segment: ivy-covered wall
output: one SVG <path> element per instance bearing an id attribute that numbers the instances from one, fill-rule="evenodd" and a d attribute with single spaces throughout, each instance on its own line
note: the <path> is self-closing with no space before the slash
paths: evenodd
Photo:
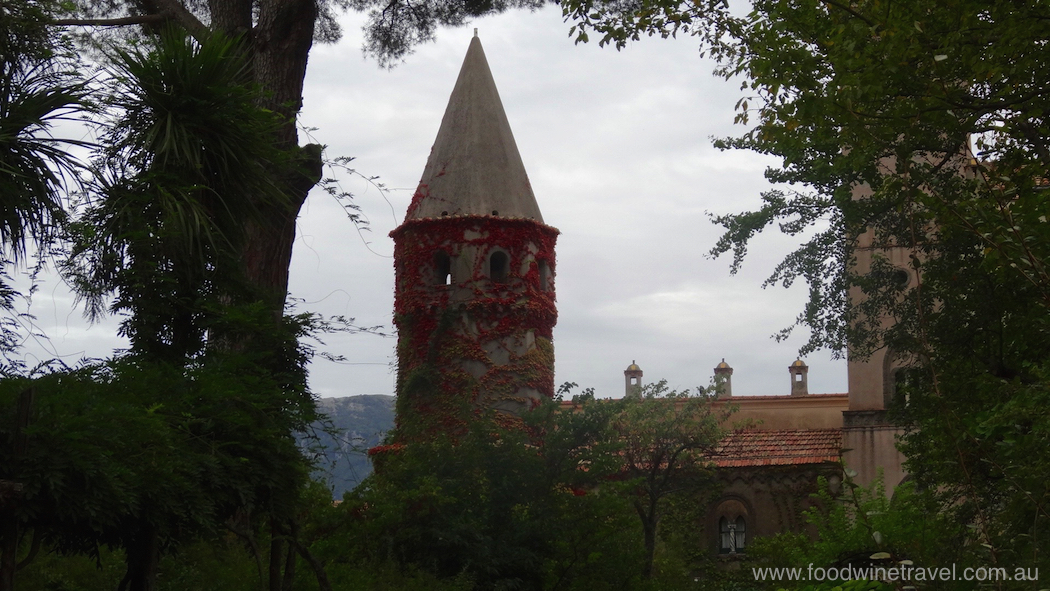
<path id="1" fill-rule="evenodd" d="M 397 440 L 406 441 L 436 431 L 458 432 L 474 414 L 494 409 L 497 419 L 513 425 L 518 414 L 554 392 L 552 331 L 557 319 L 554 284 L 556 229 L 532 220 L 491 216 L 465 215 L 407 221 L 394 231 L 396 276 L 394 322 L 398 329 Z"/>

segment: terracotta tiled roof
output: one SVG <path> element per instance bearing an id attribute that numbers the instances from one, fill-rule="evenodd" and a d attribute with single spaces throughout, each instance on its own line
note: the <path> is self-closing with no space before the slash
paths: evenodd
<path id="1" fill-rule="evenodd" d="M 780 395 L 759 395 L 755 396 L 747 395 L 735 395 L 727 399 L 731 402 L 736 402 L 752 400 L 787 400 L 810 399 L 825 399 L 847 397 L 848 393 L 820 393 L 818 394 L 790 395 L 786 394 Z"/>
<path id="2" fill-rule="evenodd" d="M 719 468 L 736 467 L 815 464 L 838 461 L 842 444 L 842 429 L 805 429 L 803 430 L 772 430 L 768 431 L 752 430 L 737 431 L 727 435 L 720 445 L 714 460 Z"/>

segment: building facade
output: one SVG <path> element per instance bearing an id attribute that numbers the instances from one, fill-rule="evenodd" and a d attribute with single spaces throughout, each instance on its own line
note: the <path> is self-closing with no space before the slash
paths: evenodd
<path id="1" fill-rule="evenodd" d="M 811 494 L 818 491 L 818 477 L 825 477 L 834 492 L 842 482 L 841 465 L 857 472 L 854 481 L 867 487 L 881 475 L 888 492 L 904 479 L 903 458 L 894 445 L 899 429 L 886 418 L 890 396 L 874 397 L 870 393 L 893 387 L 878 382 L 891 372 L 871 371 L 885 363 L 885 355 L 876 355 L 865 361 L 851 360 L 848 366 L 851 387 L 858 371 L 871 382 L 862 382 L 863 388 L 847 393 L 814 394 L 808 393 L 808 366 L 798 358 L 787 367 L 791 386 L 781 395 L 733 396 L 732 377 L 734 370 L 724 359 L 713 369 L 717 391 L 716 406 L 731 404 L 737 408 L 731 419 L 734 423 L 749 424 L 747 428 L 733 431 L 725 438 L 715 459 L 721 490 L 709 506 L 703 526 L 711 552 L 722 554 L 743 554 L 753 537 L 806 529 L 801 514 L 812 505 Z M 641 388 L 644 372 L 634 361 L 624 373 L 630 388 Z"/>

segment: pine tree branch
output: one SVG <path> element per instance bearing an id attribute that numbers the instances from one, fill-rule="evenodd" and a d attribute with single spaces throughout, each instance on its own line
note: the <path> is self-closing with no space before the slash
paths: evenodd
<path id="1" fill-rule="evenodd" d="M 186 29 L 189 34 L 198 40 L 204 39 L 210 32 L 209 28 L 194 15 L 178 0 L 153 0 L 152 4 L 159 7 L 159 11 L 146 14 L 115 18 L 75 19 L 57 19 L 51 22 L 56 26 L 85 26 L 112 27 L 162 23 L 169 20 L 173 20 Z"/>
<path id="2" fill-rule="evenodd" d="M 51 25 L 60 26 L 89 26 L 110 27 L 160 23 L 165 21 L 171 18 L 166 14 L 161 13 L 157 14 L 152 14 L 115 18 L 83 19 L 59 19 L 52 21 Z"/>
<path id="3" fill-rule="evenodd" d="M 197 40 L 202 41 L 210 35 L 210 29 L 205 25 L 194 15 L 178 0 L 153 0 L 154 3 L 161 8 L 160 14 L 169 14 Z"/>

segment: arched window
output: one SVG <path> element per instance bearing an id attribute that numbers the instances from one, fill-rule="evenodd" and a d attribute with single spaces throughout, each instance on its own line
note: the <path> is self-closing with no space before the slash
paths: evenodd
<path id="1" fill-rule="evenodd" d="M 434 274 L 432 283 L 435 285 L 451 285 L 451 261 L 450 256 L 445 252 L 440 250 L 433 253 L 433 262 Z"/>
<path id="2" fill-rule="evenodd" d="M 491 253 L 489 259 L 489 278 L 496 283 L 504 283 L 507 281 L 509 262 L 509 257 L 505 252 L 498 250 Z"/>
<path id="3" fill-rule="evenodd" d="M 901 367 L 895 369 L 893 373 L 893 393 L 890 404 L 896 407 L 901 408 L 908 405 L 913 392 L 920 389 L 924 376 L 921 370 L 915 367 Z"/>
<path id="4" fill-rule="evenodd" d="M 720 554 L 727 554 L 744 553 L 746 542 L 746 523 L 743 516 L 738 516 L 735 520 L 731 520 L 724 516 L 719 519 L 720 543 Z"/>

